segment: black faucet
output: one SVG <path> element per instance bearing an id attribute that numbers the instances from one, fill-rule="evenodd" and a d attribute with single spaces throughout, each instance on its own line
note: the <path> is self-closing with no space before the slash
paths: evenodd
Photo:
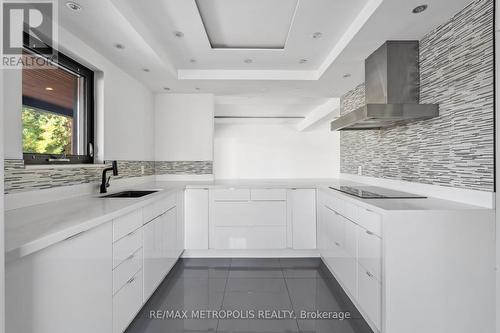
<path id="1" fill-rule="evenodd" d="M 113 171 L 113 176 L 118 176 L 118 172 L 117 161 L 112 161 L 112 167 L 108 168 L 105 168 L 102 173 L 102 181 L 100 187 L 100 193 L 107 193 L 107 187 L 109 187 L 109 181 L 111 177 L 112 176 L 106 177 L 107 170 L 108 171 Z"/>

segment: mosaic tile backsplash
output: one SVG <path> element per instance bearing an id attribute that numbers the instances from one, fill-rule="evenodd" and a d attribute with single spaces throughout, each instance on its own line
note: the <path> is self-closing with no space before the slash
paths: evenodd
<path id="1" fill-rule="evenodd" d="M 5 160 L 4 170 L 5 172 L 5 194 L 20 192 L 89 183 L 100 183 L 102 171 L 103 167 L 61 168 L 25 168 L 23 160 Z M 191 162 L 187 161 L 179 162 L 130 161 L 118 161 L 119 175 L 112 178 L 119 179 L 154 175 L 157 174 L 212 174 L 212 161 L 196 162 Z M 141 171 L 141 167 L 144 167 L 144 175 Z"/>
<path id="2" fill-rule="evenodd" d="M 172 174 L 195 174 L 199 175 L 212 174 L 213 172 L 213 161 L 156 161 L 155 164 L 155 171 L 157 175 Z"/>
<path id="3" fill-rule="evenodd" d="M 427 34 L 420 42 L 420 103 L 438 103 L 440 107 L 440 117 L 383 130 L 341 132 L 341 173 L 357 174 L 358 166 L 362 166 L 363 175 L 369 176 L 483 191 L 494 191 L 494 88 L 493 37 L 493 0 L 479 0 L 473 2 L 447 22 Z M 364 83 L 342 96 L 341 102 L 341 112 L 346 113 L 363 105 L 365 101 Z"/>

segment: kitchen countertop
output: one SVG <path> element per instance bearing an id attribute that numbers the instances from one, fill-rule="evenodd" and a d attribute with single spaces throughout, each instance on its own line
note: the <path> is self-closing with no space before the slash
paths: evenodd
<path id="1" fill-rule="evenodd" d="M 28 255 L 83 231 L 91 229 L 101 224 L 145 206 L 158 199 L 184 189 L 243 187 L 286 188 L 317 188 L 362 206 L 376 210 L 382 213 L 389 211 L 404 210 L 404 211 L 461 210 L 487 209 L 487 208 L 434 198 L 420 199 L 361 199 L 330 189 L 329 186 L 341 184 L 358 185 L 362 184 L 331 179 L 284 179 L 278 180 L 257 179 L 253 180 L 228 180 L 180 182 L 176 181 L 146 183 L 129 187 L 136 190 L 145 189 L 159 189 L 159 192 L 140 198 L 115 198 L 103 199 L 96 195 L 88 195 L 55 201 L 48 203 L 5 211 L 5 250 L 7 261 Z M 109 192 L 112 193 L 124 189 L 120 188 Z"/>

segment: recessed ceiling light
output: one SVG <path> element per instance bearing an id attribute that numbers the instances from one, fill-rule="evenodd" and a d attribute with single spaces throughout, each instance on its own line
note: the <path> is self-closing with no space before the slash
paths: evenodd
<path id="1" fill-rule="evenodd" d="M 51 87 L 45 87 L 45 90 L 48 91 L 52 91 L 55 89 Z"/>
<path id="2" fill-rule="evenodd" d="M 245 58 L 244 63 L 250 64 L 251 63 L 253 63 L 253 59 L 246 59 Z"/>
<path id="3" fill-rule="evenodd" d="M 150 71 L 150 69 L 146 68 L 144 68 L 143 71 L 147 73 L 151 72 Z"/>
<path id="4" fill-rule="evenodd" d="M 170 91 L 170 89 L 171 88 L 167 87 L 162 88 L 166 91 Z"/>
<path id="5" fill-rule="evenodd" d="M 321 32 L 315 32 L 312 34 L 312 38 L 317 39 L 321 38 L 323 35 Z"/>
<path id="6" fill-rule="evenodd" d="M 123 44 L 117 43 L 113 46 L 116 48 L 121 50 L 126 48 L 125 47 Z"/>
<path id="7" fill-rule="evenodd" d="M 351 74 L 349 73 L 347 73 L 343 75 L 343 78 L 347 78 L 351 77 Z"/>
<path id="8" fill-rule="evenodd" d="M 309 61 L 306 59 L 300 59 L 299 62 L 301 64 L 307 63 Z"/>
<path id="9" fill-rule="evenodd" d="M 198 61 L 196 59 L 192 58 L 188 61 L 190 61 L 190 63 L 195 63 Z"/>
<path id="10" fill-rule="evenodd" d="M 424 4 L 425 5 L 420 5 L 416 7 L 412 10 L 412 13 L 417 14 L 424 12 L 428 7 L 428 5 Z"/>
<path id="11" fill-rule="evenodd" d="M 173 33 L 175 37 L 179 38 L 183 38 L 184 37 L 184 33 L 180 31 L 174 31 Z"/>
<path id="12" fill-rule="evenodd" d="M 75 11 L 79 11 L 83 8 L 77 3 L 72 1 L 70 1 L 66 2 L 65 6 L 71 10 Z"/>

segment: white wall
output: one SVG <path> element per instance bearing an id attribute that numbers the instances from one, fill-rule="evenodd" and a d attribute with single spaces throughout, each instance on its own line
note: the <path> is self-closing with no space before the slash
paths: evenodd
<path id="1" fill-rule="evenodd" d="M 299 132 L 293 125 L 279 124 L 249 124 L 216 124 L 214 142 L 214 169 L 215 177 L 220 179 L 243 178 L 338 178 L 340 153 L 338 132 L 330 132 L 327 123 L 314 130 Z"/>
<path id="2" fill-rule="evenodd" d="M 96 150 L 100 159 L 135 160 L 154 160 L 154 134 L 152 130 L 154 126 L 154 109 L 152 92 L 142 84 L 117 67 L 109 60 L 104 57 L 68 31 L 60 27 L 59 32 L 60 50 L 97 72 L 96 95 L 96 106 L 97 131 Z M 4 135 L 6 143 L 5 158 L 16 159 L 22 158 L 21 123 L 21 103 L 22 89 L 21 70 L 8 70 L 5 80 L 6 84 L 4 90 L 6 98 L 4 101 L 6 109 L 5 120 L 8 125 Z"/>
<path id="3" fill-rule="evenodd" d="M 213 160 L 214 101 L 214 96 L 210 94 L 158 94 L 155 98 L 155 160 L 160 161 L 209 161 Z"/>
<path id="4" fill-rule="evenodd" d="M 9 69 L 11 70 L 4 70 L 4 80 L 7 84 L 4 85 L 2 89 L 3 97 L 3 109 L 5 125 L 3 135 L 5 141 L 4 156 L 9 159 L 22 159 L 22 128 L 21 115 L 22 93 L 22 79 L 21 72 L 18 70 Z"/>

